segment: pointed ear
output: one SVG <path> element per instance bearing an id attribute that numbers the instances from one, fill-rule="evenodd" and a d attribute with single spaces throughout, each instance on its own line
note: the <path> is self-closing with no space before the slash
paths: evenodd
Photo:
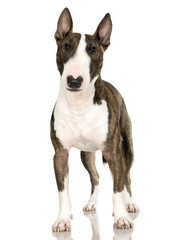
<path id="1" fill-rule="evenodd" d="M 68 35 L 72 32 L 73 24 L 72 18 L 70 12 L 68 8 L 65 8 L 62 12 L 59 18 L 57 25 L 57 29 L 55 34 L 55 38 L 57 42 L 60 40 L 62 40 Z"/>
<path id="2" fill-rule="evenodd" d="M 96 31 L 94 35 L 101 45 L 103 46 L 103 47 L 105 51 L 110 44 L 110 37 L 112 30 L 112 23 L 111 18 L 109 13 L 107 13 L 98 26 Z"/>

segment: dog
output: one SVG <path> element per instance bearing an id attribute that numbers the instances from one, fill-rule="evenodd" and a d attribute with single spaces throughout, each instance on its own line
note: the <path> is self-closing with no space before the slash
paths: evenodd
<path id="1" fill-rule="evenodd" d="M 71 204 L 68 189 L 68 160 L 70 148 L 75 147 L 81 151 L 81 161 L 88 172 L 91 180 L 91 195 L 89 200 L 84 207 L 84 211 L 92 211 L 96 209 L 96 205 L 99 185 L 99 176 L 96 169 L 95 160 L 95 151 L 101 150 L 104 162 L 108 163 L 113 179 L 113 204 L 114 228 L 125 229 L 133 228 L 133 223 L 128 212 L 138 212 L 139 210 L 131 196 L 131 186 L 130 171 L 134 157 L 131 128 L 131 123 L 124 100 L 118 91 L 109 83 L 101 79 L 101 70 L 103 63 L 103 57 L 104 51 L 110 46 L 110 38 L 112 30 L 112 21 L 109 13 L 107 13 L 99 24 L 93 35 L 73 33 L 73 21 L 69 9 L 65 8 L 59 18 L 55 35 L 56 42 L 58 47 L 56 57 L 57 66 L 61 77 L 59 94 L 51 118 L 51 139 L 55 151 L 54 160 L 54 168 L 59 196 L 60 211 L 52 228 L 52 231 L 71 231 Z"/>

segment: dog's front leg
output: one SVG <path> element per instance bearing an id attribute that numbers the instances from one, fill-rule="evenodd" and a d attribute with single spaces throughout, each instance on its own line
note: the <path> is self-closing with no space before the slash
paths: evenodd
<path id="1" fill-rule="evenodd" d="M 114 228 L 124 229 L 128 229 L 133 227 L 133 223 L 127 211 L 125 206 L 124 195 L 124 180 L 125 166 L 124 161 L 120 147 L 119 148 L 108 150 L 103 152 L 104 157 L 108 163 L 113 177 L 113 204 L 114 224 Z"/>
<path id="2" fill-rule="evenodd" d="M 52 228 L 53 231 L 61 232 L 62 231 L 70 231 L 71 227 L 71 205 L 69 196 L 68 181 L 68 151 L 64 149 L 63 148 L 60 152 L 55 154 L 54 159 L 54 167 L 57 184 L 58 189 L 59 201 L 59 213 L 54 224 Z"/>

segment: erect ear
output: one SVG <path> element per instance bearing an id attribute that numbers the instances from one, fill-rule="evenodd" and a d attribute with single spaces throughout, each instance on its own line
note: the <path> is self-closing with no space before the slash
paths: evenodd
<path id="1" fill-rule="evenodd" d="M 109 13 L 107 13 L 98 26 L 96 32 L 95 31 L 94 35 L 101 45 L 102 45 L 104 49 L 105 51 L 110 44 L 110 37 L 112 30 L 112 23 L 111 18 Z"/>
<path id="2" fill-rule="evenodd" d="M 55 34 L 55 38 L 57 42 L 60 40 L 62 40 L 68 35 L 72 32 L 73 24 L 72 18 L 70 12 L 68 8 L 65 8 L 62 12 L 58 20 L 56 33 Z"/>

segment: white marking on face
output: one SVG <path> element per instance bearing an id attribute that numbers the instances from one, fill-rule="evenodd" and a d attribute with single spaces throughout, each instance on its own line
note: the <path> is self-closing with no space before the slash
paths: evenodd
<path id="1" fill-rule="evenodd" d="M 68 88 L 67 81 L 67 77 L 70 75 L 76 78 L 80 76 L 83 78 L 83 82 L 79 90 L 83 90 L 86 89 L 86 88 L 90 82 L 90 64 L 91 60 L 89 56 L 86 51 L 86 46 L 85 35 L 81 35 L 81 38 L 79 44 L 73 57 L 68 60 L 64 65 L 64 69 L 63 73 L 61 77 L 61 87 L 65 87 L 66 89 Z"/>

